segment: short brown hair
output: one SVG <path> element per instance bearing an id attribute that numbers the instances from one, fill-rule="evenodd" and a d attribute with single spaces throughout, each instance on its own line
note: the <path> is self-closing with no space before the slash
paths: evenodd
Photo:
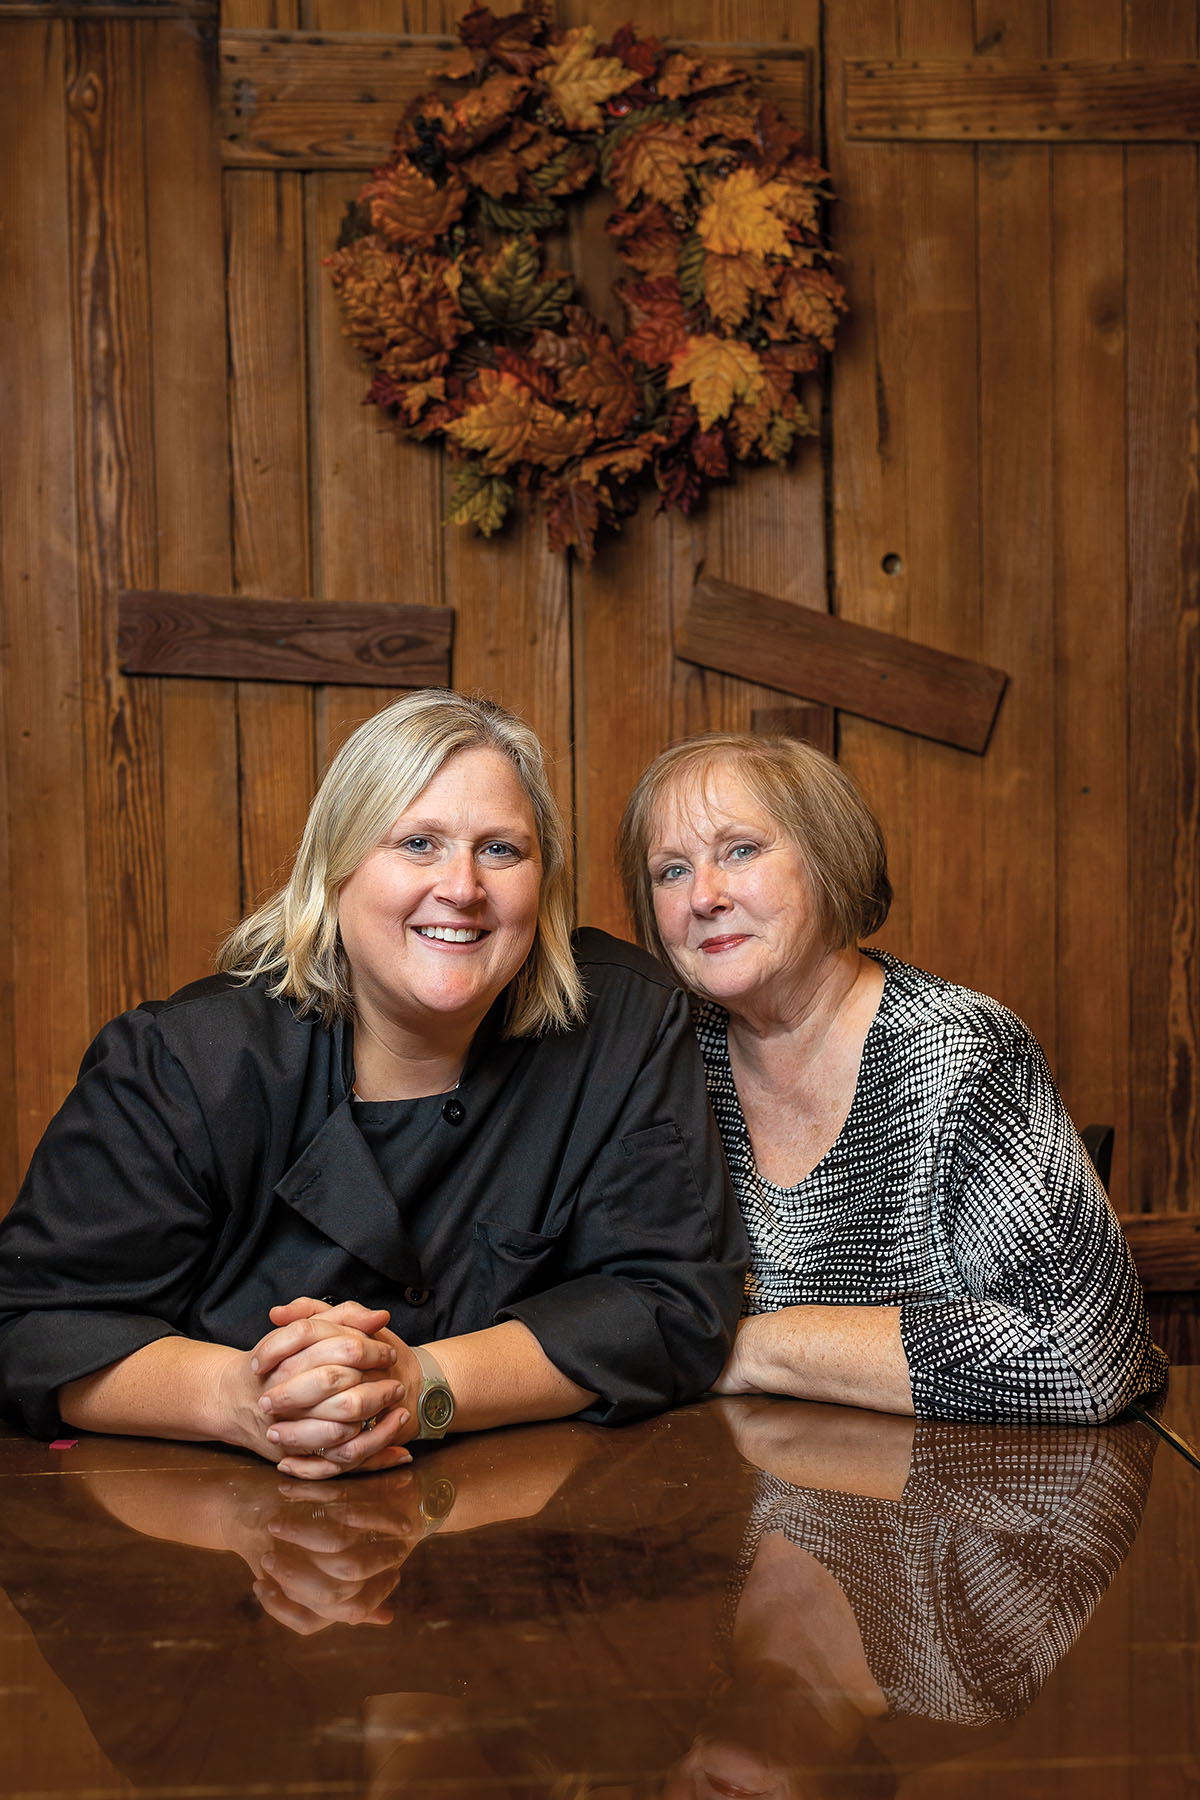
<path id="1" fill-rule="evenodd" d="M 666 800 L 688 785 L 703 793 L 714 768 L 729 765 L 803 856 L 821 906 L 824 936 L 829 949 L 845 948 L 878 931 L 886 920 L 892 897 L 882 830 L 852 781 L 833 760 L 807 742 L 784 737 L 761 737 L 748 734 L 712 733 L 684 740 L 663 751 L 645 770 L 628 802 L 617 835 L 617 858 L 627 902 L 639 941 L 663 961 L 669 960 L 656 925 L 648 860 L 656 821 Z"/>
<path id="2" fill-rule="evenodd" d="M 507 1036 L 530 1036 L 579 1023 L 584 1013 L 584 991 L 571 949 L 572 891 L 568 836 L 548 781 L 541 744 L 530 727 L 490 699 L 430 689 L 411 692 L 358 727 L 335 757 L 311 806 L 297 858 L 285 887 L 234 930 L 218 953 L 217 966 L 247 980 L 263 974 L 271 977 L 270 993 L 296 1000 L 301 1015 L 315 1010 L 325 1023 L 354 1014 L 350 972 L 337 925 L 340 887 L 451 757 L 474 747 L 494 750 L 508 758 L 533 810 L 542 865 L 537 931 L 529 956 L 510 986 L 505 1026 Z"/>

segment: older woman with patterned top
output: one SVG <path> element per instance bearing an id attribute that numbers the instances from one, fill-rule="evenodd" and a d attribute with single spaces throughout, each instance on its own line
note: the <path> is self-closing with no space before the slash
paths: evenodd
<path id="1" fill-rule="evenodd" d="M 776 1392 L 940 1419 L 1093 1423 L 1107 1421 L 1165 1379 L 1166 1359 L 1150 1341 L 1142 1292 L 1124 1238 L 1031 1032 L 1000 1004 L 859 944 L 883 925 L 892 898 L 881 829 L 841 768 L 807 743 L 716 733 L 672 746 L 648 767 L 625 810 L 617 850 L 638 935 L 689 987 L 713 1105 L 753 1248 L 743 1320 L 717 1392 Z"/>

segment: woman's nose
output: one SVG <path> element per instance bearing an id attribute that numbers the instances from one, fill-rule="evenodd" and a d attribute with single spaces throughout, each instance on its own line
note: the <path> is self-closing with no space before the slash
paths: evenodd
<path id="1" fill-rule="evenodd" d="M 461 907 L 474 903 L 480 896 L 482 890 L 478 868 L 471 850 L 465 847 L 460 851 L 453 854 L 441 866 L 437 888 L 438 896 L 457 906 Z"/>
<path id="2" fill-rule="evenodd" d="M 723 909 L 728 902 L 719 868 L 700 868 L 694 873 L 691 894 L 692 910 L 698 914 L 710 915 Z"/>

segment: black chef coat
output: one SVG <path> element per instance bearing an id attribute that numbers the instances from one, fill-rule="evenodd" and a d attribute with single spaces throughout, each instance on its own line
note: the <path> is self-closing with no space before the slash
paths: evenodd
<path id="1" fill-rule="evenodd" d="M 367 1134 L 385 1148 L 386 1180 L 355 1115 L 351 1027 L 297 1016 L 291 1004 L 221 975 L 117 1017 L 85 1055 L 78 1082 L 40 1144 L 14 1208 L 0 1226 L 0 1414 L 38 1435 L 57 1434 L 56 1389 L 171 1333 L 248 1349 L 269 1329 L 268 1307 L 304 1294 L 389 1308 L 393 1330 L 414 1345 L 519 1318 L 562 1372 L 600 1397 L 581 1417 L 613 1424 L 704 1393 L 724 1363 L 741 1305 L 746 1243 L 710 1113 L 684 995 L 651 957 L 602 933 L 580 931 L 575 950 L 589 1001 L 583 1026 L 534 1038 L 501 1038 L 502 999 L 481 1027 L 454 1093 L 393 1105 L 381 1135 L 381 1109 L 368 1108 Z"/>

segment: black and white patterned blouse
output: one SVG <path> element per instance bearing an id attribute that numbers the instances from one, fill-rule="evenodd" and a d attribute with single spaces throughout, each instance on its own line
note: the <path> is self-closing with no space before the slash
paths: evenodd
<path id="1" fill-rule="evenodd" d="M 706 1062 L 709 1091 L 752 1245 L 745 1312 L 756 1313 L 802 1304 L 897 1305 L 917 1416 L 973 1421 L 1104 1422 L 1165 1379 L 1166 1360 L 1149 1338 L 1144 1299 L 1123 1234 L 1064 1107 L 1038 1042 L 1001 1004 L 902 963 L 884 952 L 868 952 L 886 972 L 883 996 L 867 1036 L 851 1110 L 834 1145 L 807 1178 L 785 1190 L 758 1175 L 730 1067 L 725 1010 L 708 1002 L 696 1006 L 696 1030 Z"/>

